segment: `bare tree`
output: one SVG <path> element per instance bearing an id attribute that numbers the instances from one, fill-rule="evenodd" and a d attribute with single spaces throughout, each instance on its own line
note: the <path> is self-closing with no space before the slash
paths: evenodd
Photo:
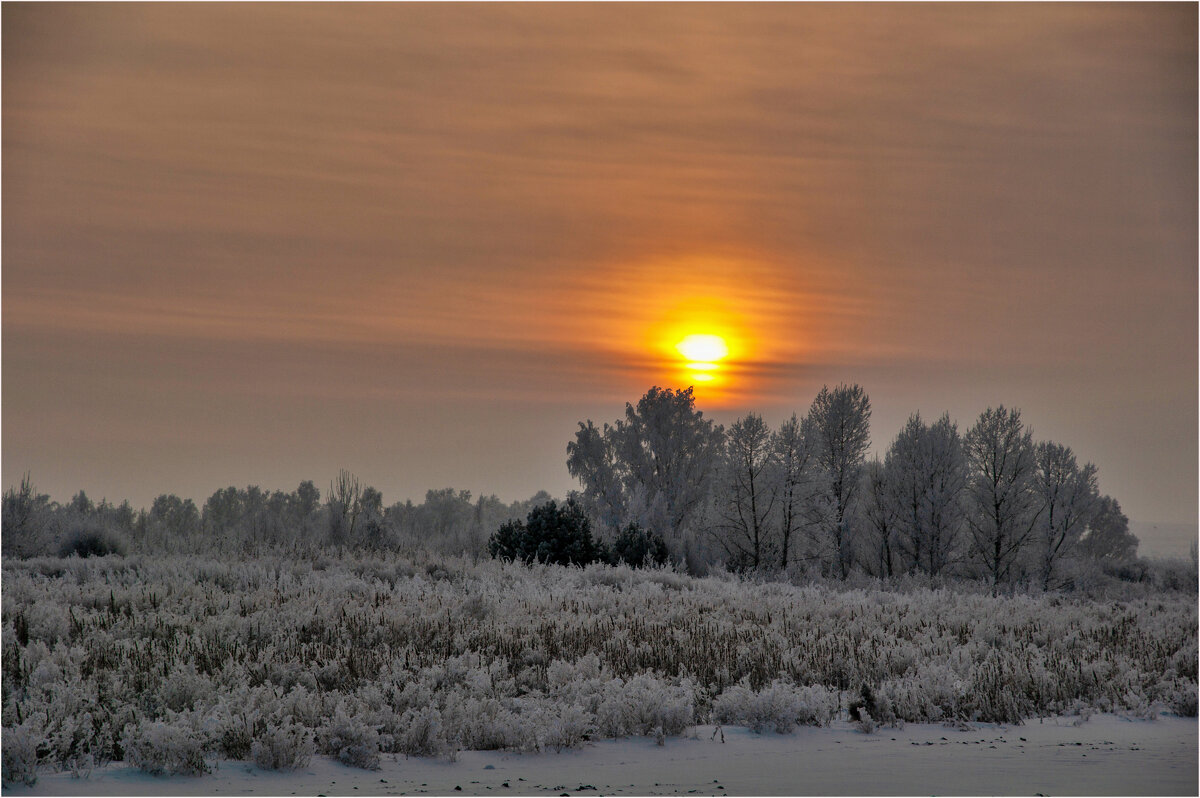
<path id="1" fill-rule="evenodd" d="M 355 526 L 362 509 L 362 488 L 359 479 L 346 470 L 341 469 L 336 480 L 332 482 L 328 501 L 330 512 L 330 534 L 332 542 L 339 544 L 348 543 L 354 540 Z"/>
<path id="2" fill-rule="evenodd" d="M 853 542 L 851 538 L 851 509 L 859 488 L 866 451 L 869 445 L 869 423 L 871 412 L 869 398 L 861 386 L 838 385 L 832 392 L 824 386 L 811 405 L 809 415 L 815 434 L 815 460 L 825 479 L 825 487 L 829 496 L 831 513 L 825 528 L 825 536 L 831 545 L 834 569 L 843 579 L 847 577 L 853 561 Z"/>
<path id="3" fill-rule="evenodd" d="M 738 564 L 757 569 L 764 561 L 769 517 L 775 504 L 778 490 L 770 479 L 774 456 L 771 444 L 771 431 L 759 415 L 751 413 L 732 424 L 727 437 L 721 491 L 717 504 L 717 512 L 720 519 L 716 529 L 718 542 Z"/>
<path id="4" fill-rule="evenodd" d="M 1060 444 L 1042 441 L 1035 449 L 1036 472 L 1035 487 L 1041 501 L 1042 509 L 1037 529 L 1039 569 L 1043 590 L 1049 590 L 1056 565 L 1074 549 L 1091 518 L 1098 508 L 1100 497 L 1098 490 L 1096 467 L 1090 462 L 1080 467 L 1072 450 Z"/>
<path id="5" fill-rule="evenodd" d="M 814 483 L 813 443 L 815 435 L 807 416 L 802 423 L 794 413 L 772 436 L 771 445 L 776 473 L 775 478 L 779 499 L 778 528 L 780 566 L 784 571 L 788 568 L 794 537 L 804 528 L 804 508 L 807 502 L 811 501 Z"/>
<path id="6" fill-rule="evenodd" d="M 992 581 L 994 594 L 1001 584 L 1011 579 L 1015 565 L 1035 529 L 1041 510 L 1034 485 L 1036 467 L 1031 433 L 1022 424 L 1019 410 L 1000 407 L 984 411 L 964 440 L 969 470 L 966 495 L 968 500 L 967 520 L 973 536 L 974 554 Z"/>

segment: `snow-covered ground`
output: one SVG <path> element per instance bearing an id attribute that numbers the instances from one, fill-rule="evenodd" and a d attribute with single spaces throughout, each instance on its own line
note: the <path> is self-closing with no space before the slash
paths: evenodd
<path id="1" fill-rule="evenodd" d="M 1198 790 L 1198 721 L 1165 715 L 1151 722 L 1110 715 L 1095 715 L 1077 726 L 1075 718 L 1036 720 L 1017 726 L 974 724 L 959 728 L 930 724 L 910 724 L 902 728 L 881 727 L 870 736 L 841 721 L 827 728 L 802 727 L 790 734 L 756 734 L 744 728 L 724 727 L 724 744 L 712 726 L 699 726 L 684 738 L 668 738 L 664 747 L 645 737 L 601 741 L 561 753 L 461 752 L 455 760 L 385 757 L 380 771 L 365 771 L 344 766 L 327 757 L 314 757 L 308 767 L 292 772 L 267 772 L 245 762 L 221 761 L 208 776 L 156 778 L 120 764 L 94 771 L 84 780 L 65 774 L 43 774 L 34 788 L 15 786 L 5 790 L 5 795 L 426 795 L 810 795 L 984 794 L 1055 795 L 1196 795 Z"/>

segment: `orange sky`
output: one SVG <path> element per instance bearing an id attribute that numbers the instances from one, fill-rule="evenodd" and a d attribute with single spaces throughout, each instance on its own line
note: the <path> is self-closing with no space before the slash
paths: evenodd
<path id="1" fill-rule="evenodd" d="M 1197 520 L 1197 22 L 1195 5 L 180 5 L 3 5 L 3 482 L 10 486 L 28 469 L 39 486 L 63 500 L 77 489 L 146 504 L 160 491 L 202 498 L 225 484 L 287 488 L 349 467 L 393 502 L 447 484 L 514 498 L 569 489 L 564 450 L 578 419 L 611 420 L 650 386 L 684 379 L 670 348 L 697 315 L 724 329 L 732 349 L 716 383 L 698 389 L 702 406 L 724 422 L 754 408 L 774 423 L 807 405 L 823 383 L 860 381 L 873 398 L 875 446 L 885 448 L 910 412 L 951 413 L 965 429 L 988 404 L 1019 405 L 1038 436 L 1064 441 L 1100 467 L 1101 484 L 1137 520 Z"/>

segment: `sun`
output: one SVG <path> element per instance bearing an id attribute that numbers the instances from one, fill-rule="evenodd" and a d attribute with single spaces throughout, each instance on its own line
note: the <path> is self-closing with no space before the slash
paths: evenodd
<path id="1" fill-rule="evenodd" d="M 709 334 L 691 334 L 676 344 L 676 348 L 687 360 L 699 363 L 712 363 L 726 357 L 729 353 L 728 346 L 723 338 L 717 335 Z"/>
<path id="2" fill-rule="evenodd" d="M 700 382 L 711 382 L 714 378 L 714 372 L 721 368 L 718 362 L 729 355 L 728 343 L 720 336 L 712 334 L 689 334 L 675 345 L 676 350 L 688 361 L 685 366 L 691 379 Z"/>

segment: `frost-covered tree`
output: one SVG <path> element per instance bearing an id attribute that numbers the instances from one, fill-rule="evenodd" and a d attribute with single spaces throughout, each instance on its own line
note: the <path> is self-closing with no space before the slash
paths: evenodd
<path id="1" fill-rule="evenodd" d="M 1099 498 L 1094 511 L 1088 520 L 1079 545 L 1080 554 L 1104 562 L 1117 563 L 1128 562 L 1136 557 L 1139 540 L 1129 530 L 1129 523 L 1117 500 L 1106 495 Z"/>
<path id="2" fill-rule="evenodd" d="M 580 502 L 586 509 L 602 526 L 614 529 L 621 526 L 629 516 L 626 491 L 627 469 L 618 459 L 615 428 L 606 423 L 600 429 L 590 419 L 580 423 L 575 440 L 568 444 L 568 471 L 581 483 Z"/>
<path id="3" fill-rule="evenodd" d="M 894 493 L 894 486 L 883 463 L 876 459 L 866 463 L 864 470 L 864 482 L 861 509 L 864 538 L 862 542 L 864 565 L 870 573 L 881 577 L 895 575 L 896 539 L 900 503 Z"/>
<path id="4" fill-rule="evenodd" d="M 813 452 L 816 435 L 807 416 L 801 422 L 794 413 L 772 434 L 771 445 L 775 471 L 774 477 L 778 492 L 779 510 L 777 514 L 780 567 L 787 570 L 796 538 L 806 527 L 807 512 L 814 501 L 816 480 Z"/>
<path id="5" fill-rule="evenodd" d="M 599 429 L 590 421 L 580 424 L 575 440 L 568 444 L 568 470 L 580 481 L 587 508 L 606 526 L 615 527 L 633 522 L 661 534 L 670 542 L 677 542 L 708 497 L 724 438 L 723 428 L 706 418 L 696 408 L 692 389 L 675 390 L 652 387 L 635 405 L 627 404 L 625 418 Z"/>
<path id="6" fill-rule="evenodd" d="M 1035 485 L 1042 507 L 1036 531 L 1038 572 L 1043 589 L 1049 590 L 1057 566 L 1063 558 L 1071 554 L 1095 511 L 1100 500 L 1096 468 L 1091 462 L 1080 467 L 1071 448 L 1052 442 L 1040 442 L 1035 449 L 1036 474 Z"/>
<path id="7" fill-rule="evenodd" d="M 362 510 L 362 487 L 359 479 L 345 469 L 341 469 L 336 480 L 332 482 L 327 502 L 329 514 L 329 538 L 331 543 L 342 545 L 353 541 L 357 522 Z"/>
<path id="8" fill-rule="evenodd" d="M 926 425 L 918 413 L 914 412 L 889 449 L 885 462 L 887 496 L 896 503 L 894 533 L 898 552 L 905 566 L 936 576 L 958 558 L 964 522 L 962 495 L 966 478 L 966 459 L 957 427 L 945 413 L 934 425 Z"/>
<path id="9" fill-rule="evenodd" d="M 2 504 L 3 545 L 5 555 L 18 554 L 25 554 L 35 538 L 41 534 L 45 516 L 50 508 L 50 496 L 38 493 L 32 483 L 30 474 L 26 473 L 22 478 L 19 488 L 10 487 L 4 494 Z"/>
<path id="10" fill-rule="evenodd" d="M 174 550 L 197 534 L 201 528 L 201 519 L 199 511 L 192 499 L 183 499 L 173 494 L 164 494 L 156 497 L 149 511 L 147 521 L 147 532 L 153 541 Z"/>
<path id="11" fill-rule="evenodd" d="M 768 533 L 768 521 L 778 496 L 778 485 L 772 481 L 774 460 L 771 431 L 759 415 L 751 413 L 732 424 L 728 431 L 717 500 L 716 539 L 735 565 L 756 569 L 765 562 Z"/>
<path id="12" fill-rule="evenodd" d="M 301 481 L 293 496 L 293 504 L 294 510 L 299 519 L 306 519 L 313 515 L 320 507 L 320 493 L 311 480 Z"/>
<path id="13" fill-rule="evenodd" d="M 985 410 L 963 440 L 968 464 L 967 489 L 967 521 L 973 537 L 973 554 L 993 584 L 996 593 L 1000 584 L 1010 580 L 1024 548 L 1033 534 L 1040 515 L 1040 500 L 1035 489 L 1036 466 L 1031 432 L 1024 427 L 1018 409 L 1007 409 L 1002 406 Z"/>
<path id="14" fill-rule="evenodd" d="M 824 386 L 815 399 L 808 414 L 815 434 L 814 460 L 824 479 L 824 488 L 829 499 L 830 513 L 823 527 L 823 536 L 830 549 L 833 569 L 842 579 L 847 577 L 853 562 L 852 518 L 851 513 L 860 486 L 866 451 L 869 446 L 869 424 L 871 412 L 869 398 L 861 385 L 838 385 L 833 391 Z"/>

